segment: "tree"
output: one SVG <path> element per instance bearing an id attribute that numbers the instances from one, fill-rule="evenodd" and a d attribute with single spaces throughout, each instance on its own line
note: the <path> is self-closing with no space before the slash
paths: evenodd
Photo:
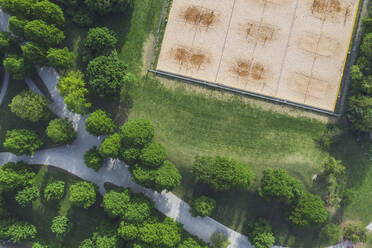
<path id="1" fill-rule="evenodd" d="M 66 76 L 62 77 L 57 85 L 58 92 L 64 97 L 64 101 L 68 109 L 73 112 L 79 114 L 86 114 L 88 110 L 91 106 L 87 99 L 88 91 L 85 87 L 85 83 L 83 77 L 85 76 L 79 71 L 69 71 Z"/>
<path id="2" fill-rule="evenodd" d="M 98 150 L 96 146 L 95 146 L 90 149 L 84 154 L 84 159 L 85 163 L 88 167 L 93 169 L 96 171 L 98 171 L 102 166 L 104 160 Z"/>
<path id="3" fill-rule="evenodd" d="M 64 237 L 71 229 L 71 224 L 69 218 L 65 216 L 57 216 L 53 218 L 51 227 L 51 231 L 56 234 L 57 237 Z"/>
<path id="4" fill-rule="evenodd" d="M 64 181 L 56 180 L 58 181 L 54 181 L 48 184 L 47 185 L 44 190 L 44 197 L 47 201 L 60 200 L 63 198 L 65 191 L 65 185 Z"/>
<path id="5" fill-rule="evenodd" d="M 16 37 L 20 39 L 24 39 L 25 35 L 24 34 L 24 29 L 28 21 L 23 19 L 16 16 L 13 16 L 9 18 L 8 24 L 8 28 Z"/>
<path id="6" fill-rule="evenodd" d="M 65 36 L 63 32 L 53 25 L 49 25 L 43 21 L 41 20 L 35 20 L 27 23 L 24 28 L 24 34 L 26 39 L 47 48 L 57 46 L 65 39 Z"/>
<path id="7" fill-rule="evenodd" d="M 95 203 L 96 199 L 96 191 L 94 185 L 90 183 L 83 181 L 84 182 L 80 182 L 76 183 L 70 187 L 70 195 L 69 199 L 72 204 L 76 206 L 82 207 L 86 209 L 93 205 Z"/>
<path id="8" fill-rule="evenodd" d="M 251 241 L 253 241 L 254 246 L 257 248 L 269 248 L 273 246 L 275 242 L 275 238 L 272 232 L 271 226 L 270 225 L 267 221 L 267 220 L 259 218 L 256 222 L 249 223 L 248 228 L 248 236 Z"/>
<path id="9" fill-rule="evenodd" d="M 341 161 L 339 160 L 337 160 L 333 157 L 329 157 L 324 161 L 323 165 L 324 171 L 327 175 L 331 175 L 331 174 L 336 176 L 344 174 L 346 169 L 345 168 L 341 163 Z"/>
<path id="10" fill-rule="evenodd" d="M 39 19 L 49 24 L 53 24 L 61 28 L 63 28 L 65 21 L 64 15 L 62 9 L 57 5 L 46 0 L 35 3 L 33 6 L 34 13 L 35 17 L 35 19 Z"/>
<path id="11" fill-rule="evenodd" d="M 156 142 L 152 142 L 146 147 L 142 150 L 142 153 L 140 157 L 141 163 L 141 165 L 151 168 L 156 168 L 160 167 L 164 163 L 166 156 L 166 152 L 165 147 L 161 144 Z"/>
<path id="12" fill-rule="evenodd" d="M 360 46 L 361 54 L 365 56 L 369 59 L 372 59 L 372 33 L 367 33 L 364 37 Z"/>
<path id="13" fill-rule="evenodd" d="M 126 209 L 122 215 L 122 219 L 128 223 L 139 224 L 143 223 L 146 219 L 150 217 L 153 209 L 154 207 L 154 203 L 145 196 L 142 194 L 138 194 L 131 199 L 131 201 L 126 204 Z"/>
<path id="14" fill-rule="evenodd" d="M 321 224 L 325 222 L 328 216 L 328 213 L 323 201 L 322 201 L 320 197 L 306 192 L 301 196 L 299 200 L 290 214 L 289 219 L 293 224 L 301 227 L 308 226 L 316 226 Z"/>
<path id="15" fill-rule="evenodd" d="M 126 65 L 115 56 L 100 56 L 89 62 L 87 69 L 88 85 L 92 92 L 102 97 L 109 96 L 114 96 L 119 94 L 121 87 L 125 84 Z"/>
<path id="16" fill-rule="evenodd" d="M 43 141 L 37 137 L 37 135 L 32 131 L 27 130 L 23 129 L 14 129 L 16 130 L 7 131 L 6 136 L 5 142 L 3 144 L 4 148 L 8 151 L 17 155 L 17 156 L 24 155 L 33 155 L 36 150 L 43 144 Z"/>
<path id="17" fill-rule="evenodd" d="M 248 189 L 253 181 L 254 175 L 248 164 L 240 163 L 235 160 L 230 158 L 218 156 L 214 158 L 210 157 L 197 157 L 193 165 L 192 170 L 197 180 L 199 180 L 207 184 L 215 190 L 220 191 L 224 190 L 239 189 Z"/>
<path id="18" fill-rule="evenodd" d="M 320 233 L 319 236 L 320 242 L 325 245 L 332 245 L 336 244 L 340 241 L 341 235 L 340 227 L 332 223 L 329 223 L 322 228 Z"/>
<path id="19" fill-rule="evenodd" d="M 350 223 L 344 228 L 343 232 L 343 236 L 345 240 L 348 240 L 354 243 L 363 242 L 365 242 L 367 239 L 367 231 L 365 227 L 362 224 L 358 223 Z"/>
<path id="20" fill-rule="evenodd" d="M 124 145 L 130 147 L 144 148 L 147 144 L 151 142 L 154 136 L 154 127 L 148 120 L 138 119 L 136 120 L 130 120 L 122 126 L 120 128 L 121 134 L 122 132 L 123 141 Z"/>
<path id="21" fill-rule="evenodd" d="M 129 148 L 122 151 L 121 152 L 120 157 L 127 165 L 132 166 L 133 166 L 139 162 L 139 159 L 141 154 L 141 150 L 137 148 Z"/>
<path id="22" fill-rule="evenodd" d="M 127 204 L 129 203 L 130 199 L 129 191 L 127 190 L 118 189 L 116 190 L 111 190 L 104 195 L 103 202 L 103 206 L 104 210 L 109 216 L 113 218 L 120 217 L 124 215 L 127 208 Z"/>
<path id="23" fill-rule="evenodd" d="M 10 49 L 14 42 L 12 37 L 10 33 L 8 32 L 0 32 L 0 52 L 2 56 L 2 57 L 7 53 L 11 50 Z"/>
<path id="24" fill-rule="evenodd" d="M 116 126 L 114 122 L 107 113 L 101 110 L 96 110 L 95 112 L 91 113 L 89 117 L 86 119 L 85 126 L 87 131 L 91 134 L 97 136 L 112 134 L 115 132 Z"/>
<path id="25" fill-rule="evenodd" d="M 4 60 L 3 63 L 5 71 L 6 71 L 11 75 L 13 79 L 20 80 L 22 80 L 26 78 L 26 77 L 30 77 L 34 71 L 32 64 L 27 61 L 22 57 L 17 57 L 12 55 Z"/>
<path id="26" fill-rule="evenodd" d="M 32 181 L 35 176 L 35 173 L 31 171 L 30 170 L 28 166 L 22 162 L 15 163 L 11 162 L 9 162 L 0 167 L 0 183 L 1 187 L 5 190 L 13 190 L 17 189 L 22 188 L 31 184 Z"/>
<path id="27" fill-rule="evenodd" d="M 196 241 L 192 238 L 191 237 L 186 239 L 185 239 L 182 244 L 181 244 L 176 248 L 207 248 L 203 246 L 202 246 Z"/>
<path id="28" fill-rule="evenodd" d="M 269 248 L 273 246 L 275 242 L 275 238 L 272 233 L 260 233 L 262 234 L 258 234 L 253 241 L 254 241 L 254 244 L 255 248 Z"/>
<path id="29" fill-rule="evenodd" d="M 180 185 L 182 177 L 175 165 L 168 161 L 165 161 L 161 167 L 155 171 L 155 184 L 153 188 L 155 190 L 159 192 L 162 192 L 163 190 L 170 191 Z"/>
<path id="30" fill-rule="evenodd" d="M 115 236 L 102 236 L 100 235 L 96 237 L 95 242 L 95 248 L 114 248 L 119 247 L 117 237 Z"/>
<path id="31" fill-rule="evenodd" d="M 20 16 L 26 18 L 31 18 L 33 15 L 33 4 L 37 1 L 35 0 L 1 0 L 0 2 L 0 6 L 2 10 L 10 15 L 16 16 Z"/>
<path id="32" fill-rule="evenodd" d="M 128 7 L 133 6 L 133 1 L 131 0 L 84 0 L 84 2 L 88 7 L 90 10 L 100 15 L 105 15 L 111 12 L 124 12 Z"/>
<path id="33" fill-rule="evenodd" d="M 33 201 L 39 198 L 40 198 L 40 189 L 36 186 L 29 186 L 18 192 L 15 198 L 17 202 L 20 206 L 24 208 L 31 204 Z"/>
<path id="34" fill-rule="evenodd" d="M 33 92 L 32 90 L 27 90 L 29 91 L 24 91 L 14 97 L 9 105 L 11 112 L 15 113 L 19 117 L 23 119 L 28 120 L 32 122 L 37 122 L 41 120 L 46 120 L 50 118 L 52 114 L 47 101 L 46 98 Z"/>
<path id="35" fill-rule="evenodd" d="M 40 244 L 41 243 L 36 242 L 34 244 L 33 242 L 32 248 L 48 248 L 48 246 Z"/>
<path id="36" fill-rule="evenodd" d="M 62 119 L 58 118 L 51 121 L 50 122 L 46 130 L 46 133 L 49 138 L 55 143 L 71 144 L 75 139 L 77 135 L 77 133 L 74 128 L 72 124 L 72 122 L 67 119 Z"/>
<path id="37" fill-rule="evenodd" d="M 349 108 L 347 116 L 349 120 L 352 124 L 354 129 L 364 132 L 369 132 L 372 128 L 372 97 L 364 96 L 353 96 L 349 98 Z"/>
<path id="38" fill-rule="evenodd" d="M 136 240 L 139 232 L 139 228 L 136 225 L 124 222 L 123 220 L 121 223 L 120 221 L 120 227 L 119 225 L 118 232 L 119 236 L 125 240 L 125 241 L 129 241 Z"/>
<path id="39" fill-rule="evenodd" d="M 84 46 L 85 47 L 87 54 L 87 60 L 90 60 L 100 56 L 108 56 L 114 50 L 117 43 L 117 39 L 115 33 L 111 30 L 105 27 L 95 27 L 97 28 L 93 28 L 89 29 L 86 40 L 85 39 Z"/>
<path id="40" fill-rule="evenodd" d="M 31 224 L 24 222 L 17 222 L 9 227 L 7 234 L 13 242 L 25 241 L 34 239 L 36 235 L 37 231 L 35 226 Z"/>
<path id="41" fill-rule="evenodd" d="M 216 206 L 216 201 L 212 198 L 210 198 L 206 196 L 202 196 L 193 200 L 191 204 L 191 208 L 190 212 L 194 217 L 199 216 L 203 217 L 211 215 Z"/>
<path id="42" fill-rule="evenodd" d="M 118 158 L 119 156 L 121 145 L 121 135 L 117 133 L 112 135 L 111 135 L 106 138 L 105 138 L 100 147 L 99 151 L 100 153 L 103 158 Z"/>
<path id="43" fill-rule="evenodd" d="M 264 174 L 261 180 L 261 185 L 258 191 L 260 196 L 268 200 L 272 200 L 282 202 L 286 204 L 290 204 L 298 200 L 298 199 L 302 194 L 304 190 L 303 184 L 299 181 L 288 175 L 284 169 L 277 169 L 273 170 L 269 169 L 264 171 Z"/>
<path id="44" fill-rule="evenodd" d="M 72 68 L 76 57 L 75 57 L 74 53 L 70 52 L 69 51 L 67 47 L 66 47 L 62 49 L 56 48 L 50 48 L 47 53 L 48 65 L 58 70 L 66 70 Z"/>
<path id="45" fill-rule="evenodd" d="M 217 231 L 213 233 L 210 239 L 211 240 L 210 247 L 211 248 L 226 248 L 228 247 L 230 243 L 227 237 L 222 233 Z"/>
<path id="46" fill-rule="evenodd" d="M 47 64 L 46 51 L 45 49 L 32 42 L 27 42 L 25 45 L 21 46 L 22 52 L 25 59 L 37 65 L 44 66 Z"/>

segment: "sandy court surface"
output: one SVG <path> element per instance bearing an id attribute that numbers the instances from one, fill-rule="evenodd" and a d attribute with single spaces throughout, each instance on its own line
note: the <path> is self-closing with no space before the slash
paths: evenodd
<path id="1" fill-rule="evenodd" d="M 223 1 L 205 0 L 174 0 L 162 46 L 157 69 L 163 71 L 256 93 L 286 100 L 327 110 L 334 111 L 337 96 L 354 20 L 357 10 L 358 0 L 227 0 Z"/>

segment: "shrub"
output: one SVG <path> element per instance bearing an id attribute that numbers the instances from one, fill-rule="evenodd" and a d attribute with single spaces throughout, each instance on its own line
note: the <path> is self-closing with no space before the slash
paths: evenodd
<path id="1" fill-rule="evenodd" d="M 345 227 L 343 231 L 343 236 L 345 240 L 348 240 L 354 243 L 363 242 L 365 242 L 367 239 L 367 231 L 365 227 L 361 224 L 357 223 L 351 223 Z"/>
<path id="2" fill-rule="evenodd" d="M 130 223 L 139 224 L 143 223 L 146 219 L 150 217 L 153 209 L 154 207 L 154 203 L 145 196 L 141 194 L 137 194 L 139 195 L 134 196 L 130 202 L 126 204 L 126 210 L 123 212 L 122 219 Z"/>
<path id="3" fill-rule="evenodd" d="M 35 3 L 33 6 L 33 11 L 36 18 L 44 21 L 49 24 L 53 24 L 59 27 L 63 27 L 65 22 L 65 20 L 63 12 L 61 8 L 57 5 L 48 1 L 42 1 Z"/>
<path id="4" fill-rule="evenodd" d="M 139 159 L 141 154 L 141 150 L 137 148 L 128 148 L 121 152 L 121 159 L 128 165 L 133 166 L 139 162 Z"/>
<path id="5" fill-rule="evenodd" d="M 191 211 L 192 216 L 202 216 L 200 217 L 210 216 L 215 208 L 216 206 L 216 201 L 213 199 L 206 196 L 201 196 L 201 197 L 194 199 L 191 204 Z"/>
<path id="6" fill-rule="evenodd" d="M 248 226 L 248 235 L 249 239 L 253 241 L 254 246 L 257 248 L 269 248 L 273 246 L 275 242 L 275 238 L 272 232 L 272 230 L 270 224 L 264 219 L 259 218 L 258 221 L 250 223 Z"/>
<path id="7" fill-rule="evenodd" d="M 180 185 L 182 177 L 175 165 L 169 161 L 165 161 L 161 167 L 154 171 L 155 181 L 154 180 L 155 185 L 154 185 L 153 189 L 159 192 L 161 192 L 164 190 L 168 191 L 172 191 L 175 188 Z"/>
<path id="8" fill-rule="evenodd" d="M 45 49 L 32 42 L 27 42 L 26 44 L 21 47 L 22 51 L 22 53 L 25 59 L 37 65 L 44 66 L 47 64 L 46 51 Z"/>
<path id="9" fill-rule="evenodd" d="M 36 150 L 43 144 L 42 140 L 38 138 L 35 132 L 23 129 L 17 129 L 15 130 L 7 131 L 6 135 L 6 139 L 3 145 L 6 150 L 19 156 L 22 155 L 33 155 Z"/>
<path id="10" fill-rule="evenodd" d="M 207 184 L 215 190 L 219 191 L 237 189 L 248 189 L 252 183 L 254 176 L 253 172 L 250 167 L 246 164 L 237 162 L 236 160 L 230 158 L 218 156 L 214 158 L 210 157 L 197 157 L 193 165 L 192 170 L 197 180 L 199 180 Z"/>
<path id="11" fill-rule="evenodd" d="M 32 202 L 40 197 L 40 191 L 38 187 L 34 186 L 29 186 L 18 192 L 15 198 L 17 202 L 20 206 L 25 207 L 31 204 Z"/>
<path id="12" fill-rule="evenodd" d="M 117 39 L 115 33 L 107 28 L 105 27 L 95 27 L 97 28 L 93 28 L 89 29 L 86 39 L 84 43 L 84 46 L 88 54 L 87 60 L 93 59 L 93 58 L 105 55 L 106 56 L 110 55 L 110 53 L 114 50 L 117 43 Z"/>
<path id="13" fill-rule="evenodd" d="M 100 153 L 103 158 L 118 158 L 120 153 L 121 147 L 121 135 L 117 133 L 112 135 L 111 135 L 106 138 L 105 138 L 100 147 L 99 150 Z"/>
<path id="14" fill-rule="evenodd" d="M 150 168 L 156 168 L 160 167 L 164 163 L 166 156 L 166 152 L 164 146 L 159 143 L 155 142 L 152 142 L 146 147 L 142 150 L 142 153 L 140 157 L 141 163 L 141 165 L 143 165 Z"/>
<path id="15" fill-rule="evenodd" d="M 84 154 L 84 159 L 85 163 L 88 167 L 93 169 L 96 171 L 98 171 L 102 166 L 104 160 L 98 150 L 96 146 L 95 146 L 90 149 Z"/>
<path id="16" fill-rule="evenodd" d="M 66 70 L 70 69 L 74 66 L 75 58 L 75 54 L 69 51 L 67 47 L 66 47 L 62 49 L 56 48 L 51 48 L 48 50 L 47 55 L 48 65 L 58 70 Z"/>
<path id="17" fill-rule="evenodd" d="M 30 90 L 24 91 L 14 97 L 9 105 L 11 112 L 15 113 L 19 117 L 23 119 L 28 120 L 32 122 L 37 122 L 41 120 L 45 120 L 51 117 L 52 114 L 47 101 L 45 97 L 39 95 Z"/>
<path id="18" fill-rule="evenodd" d="M 44 198 L 48 201 L 56 200 L 60 200 L 63 198 L 65 191 L 65 183 L 62 181 L 53 181 L 46 186 L 44 190 Z"/>
<path id="19" fill-rule="evenodd" d="M 51 231 L 56 234 L 57 237 L 62 237 L 66 235 L 70 230 L 71 228 L 71 224 L 69 219 L 65 216 L 57 216 L 53 218 L 53 219 L 51 227 Z"/>
<path id="20" fill-rule="evenodd" d="M 48 248 L 48 246 L 47 245 L 43 245 L 37 242 L 35 242 L 32 246 L 32 248 Z"/>
<path id="21" fill-rule="evenodd" d="M 151 142 L 154 136 L 154 127 L 149 121 L 141 119 L 136 119 L 138 120 L 131 120 L 126 123 L 121 127 L 120 128 L 122 134 L 123 140 L 123 142 L 126 146 L 131 147 L 143 148 L 144 147 Z"/>
<path id="22" fill-rule="evenodd" d="M 341 235 L 340 227 L 332 223 L 328 223 L 330 224 L 325 225 L 321 230 L 319 237 L 321 243 L 327 245 L 332 245 L 336 244 L 340 241 Z"/>
<path id="23" fill-rule="evenodd" d="M 95 186 L 91 183 L 90 183 L 83 181 L 84 182 L 80 182 L 76 183 L 70 187 L 70 196 L 69 200 L 73 205 L 82 207 L 86 209 L 93 205 L 95 203 L 96 199 L 96 193 Z"/>
<path id="24" fill-rule="evenodd" d="M 32 240 L 35 238 L 37 231 L 35 226 L 31 224 L 24 222 L 18 222 L 14 224 L 13 224 L 8 228 L 7 233 L 7 234 L 12 241 L 15 242 L 23 241 Z"/>
<path id="25" fill-rule="evenodd" d="M 219 232 L 214 232 L 211 237 L 210 240 L 211 240 L 210 247 L 211 248 L 226 248 L 228 247 L 230 243 L 227 237 L 223 233 Z"/>
<path id="26" fill-rule="evenodd" d="M 12 55 L 7 58 L 3 61 L 3 65 L 6 72 L 7 72 L 11 75 L 13 79 L 19 80 L 23 80 L 27 77 L 29 77 L 33 74 L 34 70 L 34 68 L 32 64 L 28 61 L 21 57 L 14 56 Z"/>
<path id="27" fill-rule="evenodd" d="M 46 130 L 46 133 L 49 138 L 55 143 L 71 144 L 76 138 L 77 134 L 72 124 L 72 122 L 67 119 L 55 119 L 51 121 L 50 122 Z"/>
<path id="28" fill-rule="evenodd" d="M 28 21 L 19 17 L 15 16 L 11 16 L 9 19 L 8 24 L 8 28 L 14 35 L 20 39 L 24 39 L 24 29 Z"/>
<path id="29" fill-rule="evenodd" d="M 129 191 L 127 190 L 111 190 L 105 194 L 103 200 L 103 206 L 104 210 L 110 217 L 114 218 L 123 216 L 125 214 L 127 207 L 128 202 L 129 204 L 130 198 Z"/>
<path id="30" fill-rule="evenodd" d="M 0 184 L 3 189 L 8 190 L 13 190 L 27 186 L 31 184 L 34 177 L 35 177 L 35 173 L 31 171 L 30 170 L 27 166 L 29 166 L 21 162 L 16 163 L 10 162 L 9 162 L 0 167 Z"/>
<path id="31" fill-rule="evenodd" d="M 65 38 L 64 32 L 60 30 L 53 25 L 49 25 L 43 21 L 41 20 L 35 20 L 27 23 L 24 28 L 24 34 L 27 40 L 29 40 L 41 46 L 49 48 L 50 47 L 58 46 Z"/>
<path id="32" fill-rule="evenodd" d="M 91 134 L 97 136 L 112 134 L 115 132 L 116 126 L 114 122 L 109 116 L 107 113 L 101 110 L 98 110 L 90 114 L 90 116 L 86 119 L 86 123 L 85 126 L 87 131 Z"/>
<path id="33" fill-rule="evenodd" d="M 136 225 L 127 223 L 123 221 L 122 221 L 118 229 L 118 233 L 120 237 L 127 241 L 129 241 L 136 240 L 139 232 L 139 228 Z"/>

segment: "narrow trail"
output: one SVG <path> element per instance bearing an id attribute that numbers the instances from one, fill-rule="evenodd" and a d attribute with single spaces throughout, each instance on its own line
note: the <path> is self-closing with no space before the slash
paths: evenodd
<path id="1" fill-rule="evenodd" d="M 1 105 L 3 101 L 7 91 L 9 82 L 9 75 L 6 71 L 4 74 L 3 82 L 2 86 L 0 90 L 0 105 Z"/>

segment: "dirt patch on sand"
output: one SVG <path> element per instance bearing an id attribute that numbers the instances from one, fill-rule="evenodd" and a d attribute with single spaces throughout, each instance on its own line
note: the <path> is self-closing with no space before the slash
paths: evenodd
<path id="1" fill-rule="evenodd" d="M 232 73 L 241 78 L 250 79 L 250 80 L 259 81 L 264 79 L 266 70 L 264 66 L 265 65 L 260 64 L 260 63 L 248 60 L 247 61 L 241 60 L 237 60 L 231 69 Z"/>
<path id="2" fill-rule="evenodd" d="M 344 0 L 313 0 L 312 9 L 312 14 L 316 17 L 325 21 L 342 21 L 346 22 L 352 13 L 352 7 L 349 3 Z"/>
<path id="3" fill-rule="evenodd" d="M 208 55 L 205 52 L 192 49 L 188 49 L 183 47 L 176 47 L 178 48 L 171 49 L 170 55 L 173 60 L 177 62 L 180 66 L 186 69 L 191 69 L 191 68 L 199 70 L 203 68 L 202 67 L 210 62 Z"/>
<path id="4" fill-rule="evenodd" d="M 335 55 L 340 45 L 338 41 L 329 37 L 325 36 L 322 34 L 306 33 L 300 38 L 299 43 L 299 48 L 316 56 L 320 56 L 331 57 Z"/>
<path id="5" fill-rule="evenodd" d="M 217 16 L 215 11 L 213 10 L 208 9 L 196 6 L 190 6 L 185 9 L 181 11 L 180 15 L 185 22 L 186 23 L 195 26 L 195 28 L 199 28 L 204 27 L 208 29 L 210 27 L 216 24 L 217 20 Z"/>
<path id="6" fill-rule="evenodd" d="M 276 33 L 279 29 L 275 26 L 259 22 L 255 22 L 251 21 L 243 25 L 244 34 L 246 40 L 251 41 L 257 41 L 262 43 L 266 43 L 268 41 L 272 41 L 274 38 Z"/>
<path id="7" fill-rule="evenodd" d="M 296 73 L 292 85 L 292 90 L 305 96 L 305 101 L 307 97 L 312 97 L 316 98 L 321 99 L 325 97 L 326 89 L 329 83 L 325 81 L 314 77 L 311 75 L 307 75 L 300 73 Z"/>

